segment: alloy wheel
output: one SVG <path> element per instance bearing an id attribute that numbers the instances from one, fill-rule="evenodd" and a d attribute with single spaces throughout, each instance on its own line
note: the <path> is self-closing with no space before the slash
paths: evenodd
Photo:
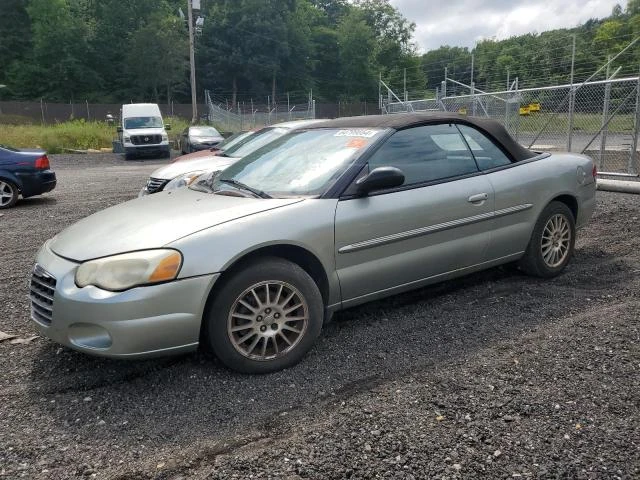
<path id="1" fill-rule="evenodd" d="M 273 280 L 252 285 L 239 295 L 233 303 L 228 317 L 227 332 L 233 346 L 241 355 L 259 361 L 270 360 L 284 356 L 292 350 L 304 336 L 309 323 L 309 309 L 305 298 L 297 288 L 285 282 Z"/>
<path id="2" fill-rule="evenodd" d="M 14 191 L 12 187 L 7 183 L 3 181 L 0 181 L 0 207 L 4 207 L 8 205 L 12 202 L 14 195 Z"/>
<path id="3" fill-rule="evenodd" d="M 552 268 L 556 268 L 564 262 L 569 252 L 571 241 L 571 229 L 567 218 L 561 214 L 555 214 L 547 221 L 542 234 L 541 251 L 543 260 L 548 267 Z"/>

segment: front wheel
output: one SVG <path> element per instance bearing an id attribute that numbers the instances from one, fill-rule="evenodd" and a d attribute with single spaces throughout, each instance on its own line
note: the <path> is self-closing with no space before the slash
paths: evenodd
<path id="1" fill-rule="evenodd" d="M 17 203 L 19 195 L 19 191 L 16 185 L 8 181 L 0 179 L 0 209 L 4 209 L 9 208 L 13 206 Z"/>
<path id="2" fill-rule="evenodd" d="M 554 200 L 544 209 L 535 225 L 528 247 L 519 263 L 519 267 L 528 274 L 545 278 L 551 278 L 560 274 L 569 262 L 574 250 L 575 240 L 575 220 L 572 212 L 566 204 Z"/>
<path id="3" fill-rule="evenodd" d="M 266 258 L 251 264 L 234 274 L 217 293 L 206 314 L 206 341 L 217 357 L 229 368 L 246 373 L 268 373 L 295 365 L 312 347 L 322 328 L 324 311 L 322 297 L 313 279 L 299 266 L 286 260 L 277 258 Z"/>

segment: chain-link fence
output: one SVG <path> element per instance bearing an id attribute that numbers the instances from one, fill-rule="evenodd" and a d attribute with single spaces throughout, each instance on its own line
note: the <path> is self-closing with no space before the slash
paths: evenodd
<path id="1" fill-rule="evenodd" d="M 42 100 L 38 102 L 0 101 L 0 124 L 39 124 L 46 125 L 75 120 L 96 121 L 105 121 L 108 114 L 119 118 L 122 103 L 107 104 L 81 103 L 62 103 L 50 102 Z M 190 119 L 192 115 L 192 105 L 173 103 L 167 104 L 159 104 L 163 116 L 178 117 L 186 119 Z M 206 111 L 205 104 L 198 104 L 198 112 Z"/>
<path id="2" fill-rule="evenodd" d="M 640 77 L 625 78 L 539 88 L 530 88 L 487 93 L 443 97 L 439 99 L 389 103 L 385 105 L 385 113 L 438 110 L 491 118 L 501 122 L 520 143 L 535 150 L 556 151 L 567 151 L 584 153 L 595 159 L 601 172 L 637 175 L 640 171 L 639 148 L 640 102 Z"/>
<path id="3" fill-rule="evenodd" d="M 237 102 L 235 107 L 231 107 L 225 102 L 216 99 L 206 90 L 205 94 L 208 110 L 208 121 L 229 132 L 245 131 L 287 121 L 310 119 L 315 118 L 315 100 L 310 97 L 306 104 L 264 105 L 254 105 L 252 101 L 250 104 Z"/>

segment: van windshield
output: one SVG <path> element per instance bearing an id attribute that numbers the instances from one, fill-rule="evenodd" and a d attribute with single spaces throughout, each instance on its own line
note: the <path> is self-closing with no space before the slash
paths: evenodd
<path id="1" fill-rule="evenodd" d="M 124 120 L 124 128 L 128 130 L 136 129 L 149 128 L 163 128 L 164 126 L 161 117 L 129 117 Z"/>

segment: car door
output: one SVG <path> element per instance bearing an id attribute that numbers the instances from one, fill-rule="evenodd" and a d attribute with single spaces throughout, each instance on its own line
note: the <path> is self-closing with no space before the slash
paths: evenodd
<path id="1" fill-rule="evenodd" d="M 471 153 L 454 124 L 440 124 L 414 127 L 396 132 L 368 159 L 368 170 L 383 166 L 393 166 L 403 171 L 406 181 L 401 187 L 388 191 L 375 192 L 362 198 L 345 195 L 337 204 L 335 224 L 336 269 L 340 280 L 344 305 L 359 303 L 373 297 L 413 287 L 446 273 L 483 262 L 486 256 L 490 235 L 489 221 L 493 211 L 494 194 L 490 183 L 479 171 Z"/>
<path id="2" fill-rule="evenodd" d="M 493 140 L 484 133 L 473 127 L 459 124 L 459 129 L 470 147 L 481 171 L 485 173 L 495 193 L 495 209 L 494 218 L 491 223 L 493 231 L 488 256 L 491 260 L 519 254 L 525 250 L 529 241 L 532 229 L 540 210 L 545 206 L 538 204 L 543 192 L 549 188 L 548 175 L 540 161 L 518 163 L 513 161 Z"/>

